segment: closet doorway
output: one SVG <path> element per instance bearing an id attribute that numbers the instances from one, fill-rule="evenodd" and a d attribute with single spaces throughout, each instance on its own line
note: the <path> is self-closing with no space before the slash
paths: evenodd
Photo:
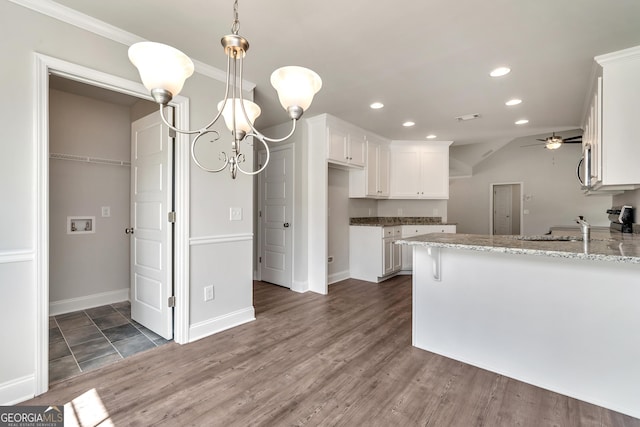
<path id="1" fill-rule="evenodd" d="M 50 229 L 60 226 L 50 221 L 49 185 L 50 145 L 49 141 L 50 111 L 49 105 L 50 79 L 60 77 L 94 87 L 151 101 L 147 90 L 139 83 L 41 54 L 35 54 L 35 93 L 37 101 L 35 115 L 35 161 L 37 165 L 36 194 L 35 266 L 36 288 L 36 370 L 35 374 L 36 396 L 48 390 L 49 378 L 48 374 L 50 311 L 49 285 L 50 279 Z M 174 318 L 173 327 L 175 341 L 182 344 L 188 342 L 189 324 L 189 291 L 188 287 L 189 243 L 189 159 L 189 136 L 178 134 L 176 138 L 173 175 L 176 218 L 173 224 L 174 234 L 173 238 L 174 244 L 173 259 L 164 259 L 164 263 L 176 265 L 172 275 L 174 285 L 175 307 L 171 310 Z M 98 225 L 98 218 L 103 218 L 103 207 L 110 207 L 101 205 L 96 215 L 78 214 L 66 219 L 63 229 L 77 232 L 78 227 L 90 234 Z M 189 122 L 188 99 L 177 95 L 171 102 L 177 127 L 183 127 Z M 73 297 L 62 301 L 75 303 Z"/>
<path id="2" fill-rule="evenodd" d="M 163 283 L 162 278 L 149 278 L 163 273 L 155 247 L 166 248 L 170 242 L 155 246 L 155 230 L 166 228 L 166 239 L 170 237 L 170 224 L 162 223 L 149 211 L 150 207 L 173 210 L 171 200 L 166 200 L 172 193 L 172 165 L 161 165 L 163 171 L 169 171 L 166 182 L 154 183 L 148 179 L 157 168 L 146 159 L 139 160 L 135 153 L 147 151 L 132 146 L 143 136 L 142 144 L 152 148 L 151 156 L 173 162 L 172 153 L 155 155 L 156 147 L 162 145 L 165 150 L 172 148 L 153 102 L 85 84 L 53 75 L 49 82 L 49 219 L 49 292 L 50 308 L 49 381 L 54 382 L 94 369 L 165 343 L 172 338 L 172 312 L 163 316 L 171 324 L 159 325 L 145 312 L 142 316 L 139 311 L 166 312 L 167 308 L 148 301 L 142 304 L 134 299 L 134 322 L 129 295 L 146 295 L 135 291 L 135 287 L 145 287 L 153 293 L 156 283 Z M 149 203 L 150 187 L 138 192 L 132 183 L 165 189 L 159 204 Z M 146 226 L 132 216 L 130 212 L 152 216 L 152 227 Z M 133 179 L 145 167 L 153 169 L 146 179 Z M 156 141 L 163 132 L 167 141 Z M 134 223 L 138 224 L 136 234 L 132 234 Z M 144 325 L 156 323 L 151 327 L 161 336 Z"/>

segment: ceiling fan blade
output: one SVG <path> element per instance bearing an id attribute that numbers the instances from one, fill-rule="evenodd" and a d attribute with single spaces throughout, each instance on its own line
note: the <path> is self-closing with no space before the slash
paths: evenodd
<path id="1" fill-rule="evenodd" d="M 565 138 L 564 143 L 582 143 L 582 139 L 576 140 L 577 139 L 572 140 L 568 140 L 566 139 Z"/>
<path id="2" fill-rule="evenodd" d="M 570 141 L 578 139 L 580 139 L 581 141 L 582 137 L 583 136 L 579 135 L 577 136 L 570 137 L 566 138 L 563 138 L 564 141 Z"/>
<path id="3" fill-rule="evenodd" d="M 544 142 L 547 140 L 545 139 L 537 139 L 535 140 Z"/>
<path id="4" fill-rule="evenodd" d="M 544 149 L 545 145 L 546 144 L 533 143 L 535 144 L 531 144 L 520 146 L 521 148 L 528 147 L 543 147 Z"/>

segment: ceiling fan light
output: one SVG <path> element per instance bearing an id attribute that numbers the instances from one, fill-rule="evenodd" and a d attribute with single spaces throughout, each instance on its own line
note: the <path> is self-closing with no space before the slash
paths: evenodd
<path id="1" fill-rule="evenodd" d="M 318 74 L 311 70 L 303 67 L 295 66 L 285 66 L 274 71 L 271 76 L 271 84 L 276 89 L 280 103 L 285 110 L 289 110 L 290 107 L 298 107 L 305 111 L 311 105 L 314 95 L 319 91 L 322 86 L 322 81 Z"/>
<path id="2" fill-rule="evenodd" d="M 562 144 L 562 140 L 554 139 L 552 139 L 545 144 L 546 148 L 552 150 L 560 148 L 560 147 Z"/>
<path id="3" fill-rule="evenodd" d="M 150 91 L 157 89 L 167 90 L 172 96 L 176 96 L 182 90 L 185 80 L 193 74 L 194 70 L 194 65 L 190 58 L 179 50 L 164 44 L 152 42 L 141 42 L 132 45 L 128 51 L 129 59 L 138 70 L 142 81 L 145 87 Z"/>
<path id="4" fill-rule="evenodd" d="M 234 131 L 232 102 L 235 102 L 235 110 L 236 124 L 235 129 L 247 133 L 252 130 L 252 126 L 256 118 L 261 114 L 261 110 L 259 106 L 251 101 L 243 100 L 244 108 L 248 117 L 245 117 L 240 104 L 240 99 L 236 98 L 227 100 L 222 113 L 226 125 L 229 130 L 233 132 Z M 219 112 L 223 108 L 224 101 L 220 101 L 217 106 Z"/>

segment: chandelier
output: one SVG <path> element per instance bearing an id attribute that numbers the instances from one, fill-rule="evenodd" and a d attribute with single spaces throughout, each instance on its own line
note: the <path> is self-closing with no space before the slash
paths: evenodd
<path id="1" fill-rule="evenodd" d="M 179 94 L 186 79 L 194 73 L 194 65 L 190 58 L 179 50 L 164 44 L 152 42 L 142 42 L 132 45 L 128 52 L 129 59 L 137 68 L 144 86 L 149 90 L 154 101 L 160 105 L 160 114 L 165 125 L 177 132 L 195 136 L 191 143 L 191 156 L 198 167 L 208 172 L 220 172 L 228 166 L 234 180 L 239 172 L 249 175 L 255 175 L 263 171 L 269 163 L 270 154 L 267 142 L 281 142 L 291 137 L 295 131 L 296 122 L 310 105 L 315 94 L 320 90 L 322 83 L 320 78 L 314 71 L 298 66 L 285 66 L 274 71 L 271 76 L 271 84 L 277 90 L 279 101 L 293 123 L 289 135 L 278 139 L 268 138 L 254 128 L 253 123 L 262 111 L 257 104 L 243 98 L 243 59 L 249 47 L 248 41 L 239 35 L 238 0 L 234 1 L 234 17 L 231 29 L 232 34 L 222 37 L 221 43 L 227 56 L 226 82 L 224 99 L 217 104 L 218 113 L 206 126 L 198 130 L 178 129 L 167 121 L 164 110 L 173 97 Z M 204 166 L 196 157 L 196 144 L 204 135 L 214 134 L 212 143 L 220 139 L 220 133 L 211 129 L 221 116 L 232 135 L 231 154 L 221 151 L 219 157 L 223 164 L 219 169 L 212 169 Z M 249 172 L 240 166 L 246 160 L 241 150 L 241 143 L 252 136 L 262 143 L 266 151 L 265 163 L 257 170 Z"/>

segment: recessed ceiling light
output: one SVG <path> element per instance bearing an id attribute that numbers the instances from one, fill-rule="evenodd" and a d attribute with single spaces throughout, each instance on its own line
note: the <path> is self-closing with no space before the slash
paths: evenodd
<path id="1" fill-rule="evenodd" d="M 516 125 L 521 125 L 526 124 L 530 121 L 526 119 L 522 119 L 515 122 Z"/>
<path id="2" fill-rule="evenodd" d="M 437 136 L 433 134 L 429 134 L 431 135 L 427 135 L 426 138 L 429 139 L 435 139 Z"/>
<path id="3" fill-rule="evenodd" d="M 517 105 L 523 102 L 522 101 L 521 99 L 512 99 L 504 103 L 506 104 L 504 105 L 511 106 Z"/>
<path id="4" fill-rule="evenodd" d="M 384 104 L 380 102 L 375 102 L 371 104 L 370 103 L 370 108 L 373 109 L 380 109 L 384 107 Z"/>
<path id="5" fill-rule="evenodd" d="M 415 122 L 411 121 L 407 121 L 402 124 L 405 127 L 411 127 L 415 125 Z"/>
<path id="6" fill-rule="evenodd" d="M 491 77 L 499 77 L 503 76 L 507 74 L 511 71 L 511 69 L 507 67 L 500 67 L 491 71 L 490 74 Z"/>

